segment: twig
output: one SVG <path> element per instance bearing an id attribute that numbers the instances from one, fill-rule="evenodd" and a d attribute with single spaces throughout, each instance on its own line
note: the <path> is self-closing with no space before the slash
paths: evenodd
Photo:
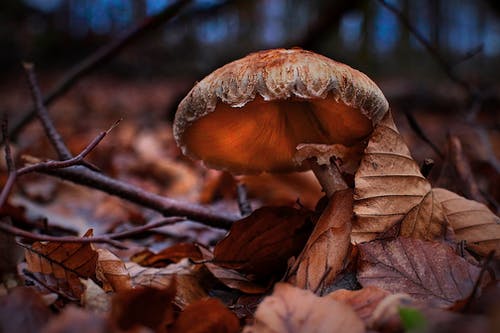
<path id="1" fill-rule="evenodd" d="M 32 240 L 39 241 L 65 242 L 80 243 L 106 243 L 120 249 L 126 249 L 126 247 L 118 241 L 113 240 L 108 236 L 85 237 L 69 236 L 53 236 L 33 233 L 16 227 L 0 221 L 0 230 L 6 233 Z"/>
<path id="2" fill-rule="evenodd" d="M 10 148 L 10 142 L 8 132 L 8 121 L 7 114 L 4 114 L 1 127 L 3 140 L 4 142 L 4 147 L 5 157 L 8 173 L 8 177 L 0 194 L 0 207 L 2 207 L 7 198 L 8 195 L 14 184 L 17 177 L 15 167 Z"/>
<path id="3" fill-rule="evenodd" d="M 448 137 L 448 148 L 449 158 L 457 175 L 463 186 L 462 191 L 464 192 L 465 196 L 472 199 L 483 203 L 487 203 L 487 202 L 481 193 L 471 169 L 470 165 L 463 151 L 461 142 L 459 138 L 450 134 Z"/>
<path id="4" fill-rule="evenodd" d="M 76 156 L 63 161 L 55 161 L 53 160 L 45 161 L 26 166 L 17 170 L 18 171 L 13 170 L 9 171 L 9 175 L 7 181 L 0 194 L 0 208 L 4 205 L 11 190 L 15 182 L 18 177 L 33 172 L 38 172 L 47 171 L 47 170 L 64 168 L 80 164 L 83 159 L 95 148 L 116 124 L 116 123 L 106 131 L 101 132 L 98 136 L 91 141 L 88 146 L 84 149 Z M 4 128 L 4 136 L 7 135 Z"/>
<path id="5" fill-rule="evenodd" d="M 68 71 L 45 96 L 43 100 L 43 105 L 48 106 L 58 98 L 68 91 L 80 78 L 88 74 L 111 59 L 123 49 L 127 46 L 163 23 L 168 21 L 175 17 L 179 12 L 189 4 L 192 0 L 179 0 L 156 15 L 148 17 L 136 26 L 124 32 L 108 44 L 100 48 L 89 56 L 68 70 Z M 14 138 L 18 135 L 23 127 L 32 121 L 37 112 L 34 108 L 24 113 L 17 123 L 13 125 L 10 135 Z"/>
<path id="6" fill-rule="evenodd" d="M 83 166 L 72 166 L 68 168 L 44 170 L 39 172 L 49 175 L 91 188 L 99 190 L 153 210 L 167 216 L 171 215 L 180 216 L 186 216 L 187 218 L 216 228 L 229 229 L 233 222 L 239 219 L 238 215 L 214 211 L 203 206 L 175 200 L 152 193 L 139 188 L 132 185 L 82 167 Z"/>
<path id="7" fill-rule="evenodd" d="M 23 66 L 27 75 L 30 89 L 35 106 L 34 109 L 40 120 L 44 129 L 60 160 L 68 160 L 72 158 L 72 154 L 64 143 L 60 135 L 50 120 L 48 114 L 46 107 L 45 107 L 41 92 L 39 87 L 34 69 L 34 65 L 31 63 L 23 63 Z"/>
<path id="8" fill-rule="evenodd" d="M 115 239 L 121 239 L 129 237 L 138 234 L 142 233 L 149 230 L 172 224 L 187 220 L 183 217 L 170 217 L 168 218 L 163 218 L 157 221 L 153 222 L 121 232 L 109 234 L 108 233 L 108 237 Z"/>
<path id="9" fill-rule="evenodd" d="M 469 83 L 458 76 L 453 69 L 453 68 L 432 43 L 425 38 L 411 23 L 404 13 L 395 6 L 391 4 L 385 0 L 376 0 L 380 3 L 387 9 L 393 13 L 399 20 L 412 34 L 425 48 L 429 53 L 437 62 L 441 66 L 443 70 L 449 78 L 460 86 L 471 96 L 476 95 L 476 93 L 472 86 Z"/>
<path id="10" fill-rule="evenodd" d="M 185 217 L 171 217 L 167 218 L 164 218 L 158 221 L 150 223 L 121 232 L 116 233 L 104 234 L 99 236 L 89 237 L 65 236 L 54 236 L 38 234 L 30 232 L 2 222 L 0 222 L 0 230 L 15 236 L 37 241 L 48 241 L 64 243 L 106 243 L 120 249 L 127 249 L 127 247 L 120 242 L 116 241 L 117 239 L 121 239 L 163 226 L 179 222 L 184 221 Z"/>
<path id="11" fill-rule="evenodd" d="M 417 135 L 419 138 L 429 145 L 434 152 L 442 159 L 443 159 L 445 155 L 441 152 L 441 151 L 429 138 L 416 119 L 412 113 L 408 111 L 404 112 L 404 113 L 411 128 Z"/>

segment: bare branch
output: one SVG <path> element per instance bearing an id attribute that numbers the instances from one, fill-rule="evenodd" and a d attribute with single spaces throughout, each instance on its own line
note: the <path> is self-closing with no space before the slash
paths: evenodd
<path id="1" fill-rule="evenodd" d="M 200 205 L 188 203 L 161 196 L 144 190 L 129 184 L 85 168 L 81 166 L 72 166 L 61 169 L 54 169 L 40 170 L 39 172 L 49 175 L 91 188 L 99 190 L 161 213 L 166 216 L 172 215 L 179 216 L 185 216 L 190 219 L 216 228 L 229 229 L 233 222 L 241 218 L 235 214 L 231 214 L 215 211 Z"/>
<path id="2" fill-rule="evenodd" d="M 123 232 L 106 234 L 98 236 L 90 237 L 66 236 L 54 236 L 38 234 L 27 231 L 16 227 L 4 222 L 0 222 L 0 230 L 9 234 L 19 237 L 21 237 L 35 241 L 48 241 L 64 243 L 105 243 L 120 249 L 126 249 L 127 247 L 120 242 L 114 239 L 122 239 L 153 229 L 170 224 L 180 222 L 186 219 L 182 217 L 171 217 L 169 218 L 164 218 L 158 221 L 134 228 Z"/>
<path id="3" fill-rule="evenodd" d="M 148 17 L 136 26 L 124 32 L 108 44 L 103 46 L 68 70 L 68 72 L 56 83 L 54 88 L 48 92 L 43 100 L 43 105 L 48 106 L 58 98 L 68 91 L 80 78 L 88 74 L 112 58 L 128 45 L 137 40 L 148 32 L 154 29 L 163 23 L 168 21 L 175 17 L 192 0 L 179 0 L 156 15 Z M 12 128 L 11 133 L 12 137 L 16 137 L 24 126 L 31 122 L 36 114 L 36 110 L 32 109 L 22 113 L 23 115 L 17 123 Z"/>
<path id="4" fill-rule="evenodd" d="M 32 97 L 35 105 L 34 109 L 39 118 L 46 133 L 60 160 L 68 160 L 72 158 L 72 154 L 64 143 L 60 135 L 50 119 L 41 94 L 34 69 L 34 65 L 30 63 L 24 63 L 23 66 L 26 72 Z"/>

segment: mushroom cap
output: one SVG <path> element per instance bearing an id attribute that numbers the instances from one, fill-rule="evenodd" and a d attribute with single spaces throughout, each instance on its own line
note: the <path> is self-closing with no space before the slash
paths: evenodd
<path id="1" fill-rule="evenodd" d="M 340 144 L 358 151 L 360 146 L 366 144 L 366 139 L 389 108 L 388 103 L 378 86 L 364 74 L 346 65 L 309 51 L 294 48 L 290 49 L 276 49 L 257 52 L 227 64 L 207 76 L 195 85 L 179 105 L 173 125 L 175 139 L 184 154 L 203 161 L 209 167 L 226 170 L 236 173 L 281 172 L 304 169 L 293 161 L 297 145 L 303 143 L 326 144 Z"/>

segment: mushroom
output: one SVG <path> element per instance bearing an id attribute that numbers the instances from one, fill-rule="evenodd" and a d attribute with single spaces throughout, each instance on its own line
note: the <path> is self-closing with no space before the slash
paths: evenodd
<path id="1" fill-rule="evenodd" d="M 219 68 L 196 84 L 178 106 L 173 126 L 175 139 L 184 154 L 196 159 L 201 159 L 209 167 L 226 170 L 239 174 L 245 173 L 282 172 L 312 169 L 329 197 L 336 191 L 347 187 L 340 172 L 349 172 L 346 167 L 358 164 L 369 135 L 388 110 L 388 102 L 375 83 L 362 73 L 346 65 L 309 51 L 294 48 L 290 49 L 276 49 L 257 52 Z M 333 158 L 321 159 L 325 151 L 322 145 L 328 145 L 327 151 Z"/>

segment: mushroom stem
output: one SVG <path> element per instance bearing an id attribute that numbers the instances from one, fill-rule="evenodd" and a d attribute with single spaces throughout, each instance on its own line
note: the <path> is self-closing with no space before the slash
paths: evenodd
<path id="1" fill-rule="evenodd" d="M 326 194 L 328 198 L 331 198 L 335 192 L 349 188 L 346 184 L 336 163 L 332 161 L 330 164 L 322 165 L 318 164 L 316 159 L 317 158 L 313 157 L 306 160 L 310 168 L 313 172 L 321 185 L 323 190 Z"/>

